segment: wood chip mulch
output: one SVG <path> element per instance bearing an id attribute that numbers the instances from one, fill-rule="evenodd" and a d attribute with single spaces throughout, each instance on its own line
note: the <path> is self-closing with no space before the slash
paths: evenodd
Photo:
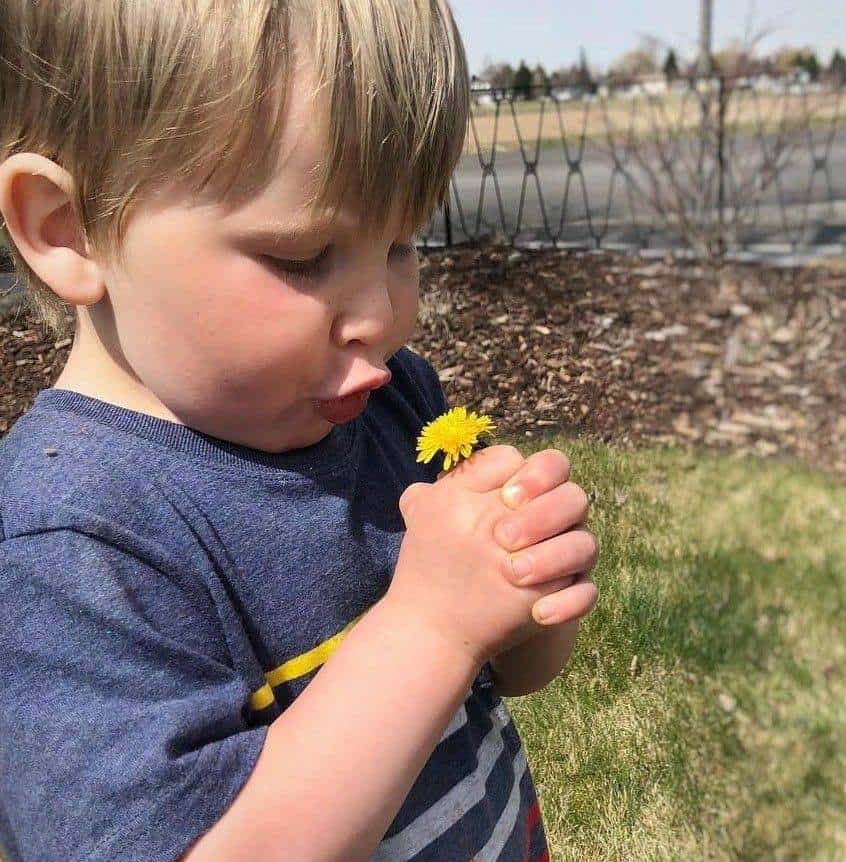
<path id="1" fill-rule="evenodd" d="M 846 265 L 789 269 L 734 264 L 712 267 L 684 261 L 648 261 L 639 256 L 554 251 L 462 248 L 428 253 L 423 272 L 420 325 L 411 345 L 435 364 L 450 402 L 489 413 L 502 431 L 531 436 L 560 431 L 623 443 L 674 442 L 729 448 L 739 454 L 795 456 L 846 478 Z"/>
<path id="2" fill-rule="evenodd" d="M 426 356 L 438 370 L 450 403 L 489 413 L 501 432 L 529 437 L 561 432 L 627 444 L 676 442 L 730 449 L 739 454 L 796 457 L 846 478 L 846 267 L 841 264 L 790 269 L 734 264 L 712 267 L 690 262 L 666 260 L 648 261 L 641 256 L 488 246 L 422 252 L 420 324 L 409 346 Z M 31 403 L 38 389 L 52 384 L 64 364 L 70 342 L 51 339 L 30 315 L 14 310 L 15 302 L 0 302 L 0 436 Z"/>

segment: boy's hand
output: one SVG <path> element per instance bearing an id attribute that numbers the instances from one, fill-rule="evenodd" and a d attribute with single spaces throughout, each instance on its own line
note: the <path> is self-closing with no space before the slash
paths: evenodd
<path id="1" fill-rule="evenodd" d="M 399 617 L 405 616 L 416 625 L 423 624 L 480 663 L 540 630 L 531 613 L 535 602 L 571 583 L 569 575 L 530 586 L 516 586 L 510 579 L 509 555 L 493 536 L 493 526 L 510 511 L 501 498 L 502 485 L 516 473 L 526 460 L 514 446 L 497 445 L 478 450 L 435 483 L 414 483 L 400 496 L 399 507 L 407 527 L 392 580 L 384 599 L 397 610 Z"/>
<path id="2" fill-rule="evenodd" d="M 536 622 L 548 625 L 570 621 L 584 615 L 594 605 L 598 592 L 588 574 L 595 564 L 598 554 L 598 543 L 593 534 L 583 526 L 587 516 L 588 497 L 582 488 L 569 480 L 570 463 L 565 454 L 558 449 L 547 449 L 530 455 L 502 488 L 501 498 L 508 507 L 517 511 L 500 517 L 495 524 L 494 537 L 509 554 L 509 572 L 512 583 L 520 586 L 537 585 L 552 581 L 558 583 L 563 576 L 572 576 L 572 585 L 537 602 L 532 610 Z M 513 535 L 506 534 L 507 527 L 513 527 Z"/>

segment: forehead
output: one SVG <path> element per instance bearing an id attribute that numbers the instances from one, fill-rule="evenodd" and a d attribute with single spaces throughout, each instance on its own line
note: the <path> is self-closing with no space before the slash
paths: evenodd
<path id="1" fill-rule="evenodd" d="M 268 183 L 250 202 L 245 209 L 248 215 L 252 215 L 254 210 L 266 210 L 267 204 L 287 212 L 301 209 L 314 189 L 314 174 L 326 157 L 327 147 L 318 97 L 315 93 L 311 66 L 306 57 L 298 53 L 291 68 L 286 101 L 277 142 L 278 154 Z"/>
<path id="2" fill-rule="evenodd" d="M 315 175 L 327 157 L 328 149 L 326 135 L 324 106 L 315 90 L 312 67 L 305 52 L 296 52 L 289 79 L 289 92 L 281 122 L 281 130 L 278 140 L 278 156 L 267 184 L 248 199 L 233 215 L 238 224 L 249 228 L 264 227 L 287 221 L 300 225 L 312 224 L 327 231 L 332 228 L 351 233 L 363 235 L 363 215 L 367 207 L 361 199 L 355 177 L 349 176 L 349 184 L 340 208 L 329 209 L 315 215 L 309 211 L 308 203 L 315 190 Z M 400 234 L 408 231 L 408 227 L 398 224 L 404 189 L 397 189 L 390 211 L 380 221 L 392 232 Z M 379 224 L 372 227 L 370 232 L 378 233 Z"/>

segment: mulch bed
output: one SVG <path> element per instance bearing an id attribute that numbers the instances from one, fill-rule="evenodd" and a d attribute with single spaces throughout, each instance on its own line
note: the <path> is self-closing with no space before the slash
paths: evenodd
<path id="1" fill-rule="evenodd" d="M 681 442 L 730 449 L 740 454 L 795 456 L 846 477 L 846 267 L 833 265 L 786 270 L 734 263 L 713 267 L 685 261 L 649 261 L 637 255 L 597 254 L 546 249 L 519 251 L 496 246 L 423 252 L 419 327 L 409 345 L 434 362 L 450 402 L 490 413 L 500 432 L 532 437 L 561 431 L 620 443 Z M 69 345 L 47 337 L 31 317 L 12 314 L 0 304 L 0 435 L 29 406 L 37 389 L 52 384 L 64 363 Z"/>

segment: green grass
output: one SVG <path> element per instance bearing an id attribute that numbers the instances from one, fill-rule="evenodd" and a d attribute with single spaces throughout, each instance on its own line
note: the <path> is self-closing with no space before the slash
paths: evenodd
<path id="1" fill-rule="evenodd" d="M 600 538 L 601 556 L 595 572 L 601 595 L 596 609 L 584 622 L 575 654 L 565 673 L 539 693 L 507 701 L 522 734 L 538 789 L 554 862 L 639 860 L 846 860 L 846 488 L 825 475 L 788 462 L 753 460 L 673 449 L 630 451 L 582 441 L 515 441 L 525 454 L 552 444 L 567 451 L 574 465 L 573 477 L 593 496 L 591 526 Z"/>

